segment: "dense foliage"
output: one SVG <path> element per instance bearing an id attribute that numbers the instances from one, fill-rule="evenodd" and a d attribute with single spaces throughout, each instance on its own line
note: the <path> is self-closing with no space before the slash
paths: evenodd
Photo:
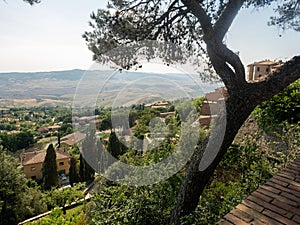
<path id="1" fill-rule="evenodd" d="M 232 145 L 217 169 L 208 186 L 201 197 L 200 202 L 195 212 L 183 218 L 182 224 L 213 224 L 282 167 L 294 159 L 299 152 L 299 144 L 300 126 L 297 122 L 286 117 L 280 120 L 277 119 L 277 115 L 285 115 L 282 111 L 296 118 L 298 110 L 296 102 L 299 96 L 299 80 L 269 102 L 263 103 L 254 114 L 255 118 L 261 125 L 265 118 L 269 118 L 268 123 L 264 123 L 262 128 L 269 128 L 257 131 Z M 169 179 L 156 185 L 144 187 L 130 187 L 111 183 L 101 179 L 98 193 L 93 201 L 85 207 L 88 223 L 93 224 L 168 224 L 172 207 L 175 203 L 180 184 L 183 178 L 183 171 Z M 21 171 L 16 170 L 16 164 L 6 163 L 13 159 L 7 155 L 10 159 L 1 159 L 4 163 L 1 169 L 7 172 L 1 176 L 14 181 L 9 181 L 13 186 L 2 186 L 5 191 L 1 193 L 1 213 L 7 216 L 3 219 L 9 219 L 11 224 L 37 214 L 58 206 L 63 206 L 82 197 L 81 185 L 72 189 L 66 188 L 59 190 L 52 189 L 42 194 L 34 182 L 28 185 Z M 120 160 L 128 164 L 140 166 L 150 165 L 168 157 L 176 145 L 176 135 L 180 130 L 180 119 L 187 119 L 189 114 L 184 111 L 188 104 L 184 102 L 176 108 L 185 117 L 179 118 L 177 112 L 172 116 L 168 116 L 165 121 L 169 131 L 171 126 L 175 133 L 167 137 L 159 146 L 143 154 L 139 154 L 134 150 L 128 149 L 119 156 Z M 85 223 L 85 218 L 82 211 L 64 215 L 61 210 L 56 209 L 50 215 L 34 224 L 60 224 Z M 135 124 L 133 128 L 141 121 L 149 130 L 149 123 L 159 112 L 143 109 L 133 109 L 136 120 L 131 123 Z M 284 149 L 278 148 L 278 144 L 269 144 L 269 149 L 262 147 L 260 138 L 268 135 L 272 127 L 276 129 L 276 138 L 284 143 Z M 197 99 L 193 102 L 199 112 L 203 99 Z M 89 164 L 81 157 L 80 164 L 85 168 Z M 15 210 L 5 211 L 9 207 L 13 208 L 17 206 L 24 210 Z M 278 127 L 284 127 L 285 132 L 278 132 Z M 89 177 L 93 176 L 90 170 L 85 176 Z M 19 187 L 22 192 L 16 191 L 14 187 Z M 87 139 L 95 141 L 94 136 Z M 88 142 L 83 145 L 89 147 Z M 75 154 L 79 154 L 78 147 Z M 273 113 L 278 110 L 278 114 Z"/>
<path id="2" fill-rule="evenodd" d="M 180 176 L 174 176 L 168 180 L 152 186 L 134 187 L 123 185 L 116 185 L 110 186 L 102 185 L 99 192 L 93 201 L 87 208 L 88 224 L 97 224 L 102 225 L 107 224 L 141 224 L 148 225 L 167 224 L 171 209 L 175 202 L 175 193 L 177 193 L 181 180 Z"/>
<path id="3" fill-rule="evenodd" d="M 294 124 L 287 123 L 293 121 L 283 119 L 279 121 L 273 111 L 278 111 L 279 115 L 284 115 L 283 111 L 289 115 L 296 115 L 295 110 L 299 104 L 297 103 L 299 95 L 298 89 L 299 81 L 289 87 L 273 99 L 262 104 L 265 108 L 259 107 L 253 117 L 245 124 L 246 133 L 241 133 L 239 138 L 231 146 L 216 170 L 202 196 L 195 212 L 182 218 L 182 224 L 215 224 L 227 213 L 283 167 L 287 164 L 294 160 L 296 156 L 300 154 L 300 127 L 298 123 Z M 169 179 L 158 184 L 146 187 L 131 187 L 114 184 L 105 181 L 101 178 L 99 192 L 91 204 L 86 207 L 88 223 L 93 224 L 168 224 L 172 206 L 175 201 L 179 186 L 183 178 L 183 171 Z M 128 151 L 120 157 L 120 160 L 128 164 L 141 166 L 148 165 L 155 163 L 168 156 L 177 144 L 168 139 L 157 148 L 143 154 L 136 154 L 136 151 L 128 149 Z M 259 123 L 268 117 L 268 131 L 273 130 L 280 124 L 285 124 L 286 132 L 276 136 L 280 139 L 274 144 L 264 129 L 258 127 L 252 128 L 253 124 Z M 200 111 L 203 99 L 194 100 L 198 111 Z M 176 109 L 184 114 L 185 104 Z M 283 149 L 278 148 L 279 141 L 287 146 Z M 279 107 L 275 110 L 271 110 L 271 106 L 276 108 L 277 105 L 286 107 Z M 287 101 L 292 107 L 288 107 L 288 104 L 278 104 Z M 174 123 L 178 129 L 181 124 Z M 155 212 L 160 212 L 159 215 L 153 216 Z M 175 120 L 176 116 L 167 120 Z M 272 129 L 271 124 L 276 124 Z M 146 117 L 140 116 L 140 120 Z"/>
<path id="4" fill-rule="evenodd" d="M 31 223 L 26 223 L 26 225 L 30 225 L 28 224 L 35 225 L 72 225 L 76 224 L 77 225 L 81 225 L 86 224 L 85 221 L 85 216 L 83 211 L 82 210 L 82 206 L 80 206 L 73 209 L 67 211 L 67 212 L 65 215 L 63 212 L 60 208 L 56 208 L 47 216 L 46 217 Z"/>
<path id="5" fill-rule="evenodd" d="M 18 168 L 18 164 L 16 159 L 12 156 L 8 154 L 0 147 L 0 188 L 0 218 L 1 224 L 16 224 L 21 221 L 27 218 L 38 214 L 46 211 L 46 205 L 41 200 L 41 196 L 42 194 L 39 188 L 35 185 L 31 185 L 27 186 L 27 181 L 22 171 Z"/>
<path id="6" fill-rule="evenodd" d="M 11 134 L 10 135 L 6 133 L 0 133 L 0 143 L 3 147 L 3 148 L 8 150 L 12 152 L 16 152 L 18 150 L 29 147 L 30 146 L 35 143 L 33 134 L 32 133 L 23 131 L 23 132 Z"/>
<path id="7" fill-rule="evenodd" d="M 52 188 L 51 190 L 47 191 L 43 194 L 43 201 L 47 206 L 49 210 L 50 210 L 56 207 L 64 207 L 82 198 L 83 198 L 83 193 L 82 191 L 84 187 L 84 185 L 80 183 L 79 183 L 72 187 L 66 187 L 59 189 Z"/>
<path id="8" fill-rule="evenodd" d="M 262 127 L 273 127 L 283 123 L 283 122 L 287 122 L 291 124 L 297 124 L 300 120 L 300 79 L 286 88 L 281 92 L 268 101 L 264 102 L 258 106 L 255 112 L 257 119 Z"/>

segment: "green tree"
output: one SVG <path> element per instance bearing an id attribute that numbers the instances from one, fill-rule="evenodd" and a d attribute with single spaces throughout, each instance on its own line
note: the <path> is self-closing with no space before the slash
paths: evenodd
<path id="1" fill-rule="evenodd" d="M 17 162 L 14 158 L 10 156 L 0 147 L 0 174 L 1 178 L 0 185 L 0 206 L 1 212 L 0 216 L 1 224 L 15 224 L 23 218 L 18 212 L 21 200 L 22 193 L 26 191 L 26 180 L 22 171 L 17 169 Z"/>
<path id="2" fill-rule="evenodd" d="M 206 146 L 202 145 L 196 148 L 188 167 L 171 217 L 171 224 L 179 224 L 181 218 L 194 210 L 198 204 L 199 198 L 221 160 L 233 141 L 239 129 L 257 105 L 283 90 L 287 86 L 300 78 L 300 56 L 295 57 L 273 73 L 265 80 L 255 83 L 248 83 L 245 78 L 245 68 L 239 56 L 224 43 L 224 38 L 237 14 L 242 7 L 248 7 L 259 8 L 271 5 L 275 0 L 260 1 L 252 0 L 238 0 L 220 1 L 210 0 L 206 1 L 182 0 L 169 0 L 165 1 L 149 0 L 142 1 L 132 0 L 111 0 L 108 4 L 108 10 L 99 10 L 91 15 L 92 20 L 91 24 L 93 31 L 83 34 L 90 50 L 93 51 L 95 60 L 102 62 L 107 58 L 101 58 L 106 52 L 126 43 L 136 43 L 143 40 L 164 40 L 187 49 L 187 55 L 193 55 L 197 56 L 206 54 L 212 74 L 216 74 L 226 86 L 228 93 L 225 104 L 227 114 L 220 118 L 226 121 L 225 135 L 216 156 L 209 165 L 199 169 L 201 165 L 201 160 L 205 161 L 207 154 L 203 154 Z M 295 18 L 300 19 L 298 0 L 285 0 L 278 4 L 279 18 L 286 18 L 286 20 L 274 20 L 281 24 L 286 24 L 285 21 L 296 30 L 299 23 L 294 24 Z M 114 58 L 115 63 L 127 69 L 136 64 L 136 57 L 127 54 L 123 56 L 119 50 L 118 57 Z M 130 54 L 145 54 L 149 57 L 155 57 L 159 56 L 170 61 L 170 49 L 161 49 L 155 54 L 150 47 L 148 52 L 135 51 Z M 181 60 L 176 57 L 175 61 Z M 289 12 L 294 10 L 294 14 Z M 184 61 L 184 51 L 182 55 Z M 280 10 L 283 6 L 284 11 Z"/>
<path id="3" fill-rule="evenodd" d="M 81 177 L 81 181 L 90 181 L 94 180 L 94 175 L 95 171 L 94 170 L 89 164 L 86 159 L 90 159 L 94 157 L 96 155 L 94 154 L 97 150 L 97 145 L 96 140 L 95 133 L 91 131 L 91 132 L 87 134 L 85 139 L 82 144 L 82 156 L 80 163 L 80 167 L 82 167 L 83 171 L 83 177 Z"/>
<path id="4" fill-rule="evenodd" d="M 43 196 L 43 200 L 47 205 L 49 210 L 50 210 L 56 207 L 62 207 L 65 209 L 64 207 L 67 205 L 79 200 L 79 199 L 83 198 L 83 192 L 82 190 L 84 186 L 83 184 L 78 184 L 73 187 L 68 187 L 61 189 L 52 189 L 46 192 Z"/>
<path id="5" fill-rule="evenodd" d="M 9 135 L 6 133 L 1 133 L 0 136 L 0 142 L 3 147 L 8 150 L 12 152 L 14 152 L 20 149 L 26 148 L 33 144 L 34 144 L 34 139 L 33 135 L 29 132 L 22 132 L 18 133 Z"/>
<path id="6" fill-rule="evenodd" d="M 0 188 L 0 218 L 1 224 L 16 224 L 21 221 L 29 217 L 31 217 L 43 212 L 45 212 L 46 208 L 45 204 L 41 200 L 41 192 L 38 187 L 27 187 L 27 181 L 22 170 L 19 169 L 17 160 L 12 156 L 6 153 L 0 145 L 0 147 Z"/>
<path id="7" fill-rule="evenodd" d="M 85 164 L 84 159 L 82 155 L 83 154 L 80 154 L 79 161 L 80 162 L 79 167 L 79 173 L 80 181 L 83 182 L 86 180 L 85 175 Z"/>
<path id="8" fill-rule="evenodd" d="M 80 165 L 79 169 L 80 181 L 83 182 L 89 182 L 94 180 L 95 171 L 87 162 L 82 155 L 81 153 L 80 156 Z"/>
<path id="9" fill-rule="evenodd" d="M 61 142 L 60 131 L 59 133 L 58 131 L 57 136 L 57 146 L 59 149 Z"/>
<path id="10" fill-rule="evenodd" d="M 121 155 L 122 149 L 121 144 L 118 139 L 118 137 L 117 137 L 115 132 L 111 132 L 109 139 L 109 141 L 108 145 L 107 150 L 113 157 L 117 158 Z"/>
<path id="11" fill-rule="evenodd" d="M 267 127 L 277 126 L 285 121 L 289 123 L 298 123 L 300 120 L 300 79 L 298 81 L 290 85 L 281 92 L 273 97 L 268 101 L 266 101 L 259 105 L 255 111 L 257 115 L 257 117 L 259 124 L 266 128 Z"/>
<path id="12" fill-rule="evenodd" d="M 84 181 L 91 182 L 94 180 L 95 176 L 95 171 L 91 165 L 84 159 L 85 167 L 85 178 L 86 180 Z"/>
<path id="13" fill-rule="evenodd" d="M 47 150 L 44 162 L 43 163 L 42 171 L 43 177 L 43 185 L 45 190 L 49 190 L 53 187 L 57 187 L 58 185 L 58 174 L 57 170 L 56 153 L 54 148 L 52 144 L 50 144 L 47 149 Z"/>
<path id="14" fill-rule="evenodd" d="M 73 155 L 70 160 L 69 178 L 69 179 L 71 187 L 72 185 L 73 187 L 74 183 L 78 183 L 79 181 L 79 174 L 78 169 L 77 160 Z"/>
<path id="15" fill-rule="evenodd" d="M 170 216 L 171 209 L 177 198 L 172 194 L 178 190 L 180 179 L 178 175 L 175 176 L 161 183 L 150 186 L 134 187 L 123 185 L 116 185 L 110 186 L 102 185 L 101 188 L 94 199 L 92 200 L 92 204 L 87 205 L 88 209 L 90 205 L 90 209 L 86 211 L 88 219 L 88 224 L 97 224 L 101 225 L 110 224 L 133 224 L 150 225 L 167 224 Z"/>

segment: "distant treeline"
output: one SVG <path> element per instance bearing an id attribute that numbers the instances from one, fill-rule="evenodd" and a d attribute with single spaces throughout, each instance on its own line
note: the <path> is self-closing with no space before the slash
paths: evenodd
<path id="1" fill-rule="evenodd" d="M 12 134 L 8 135 L 7 133 L 0 133 L 0 145 L 2 145 L 4 149 L 6 149 L 12 152 L 16 152 L 17 150 L 22 149 L 28 147 L 33 144 L 34 144 L 34 139 L 33 135 L 29 132 L 21 132 L 19 133 Z"/>

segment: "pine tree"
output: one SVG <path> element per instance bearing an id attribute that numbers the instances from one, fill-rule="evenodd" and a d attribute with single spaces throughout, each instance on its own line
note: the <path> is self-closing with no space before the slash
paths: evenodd
<path id="1" fill-rule="evenodd" d="M 57 187 L 58 185 L 58 174 L 57 170 L 56 153 L 54 148 L 52 144 L 50 144 L 47 149 L 47 150 L 44 162 L 43 163 L 42 174 L 43 172 L 43 182 L 44 188 L 45 190 L 49 190 L 53 187 Z"/>
<path id="2" fill-rule="evenodd" d="M 142 66 L 143 62 L 136 59 L 147 58 L 152 61 L 159 58 L 172 64 L 185 63 L 190 59 L 203 58 L 193 65 L 204 80 L 222 80 L 227 90 L 224 100 L 226 113 L 220 115 L 215 121 L 212 132 L 215 138 L 208 139 L 214 141 L 213 146 L 221 146 L 215 149 L 217 153 L 213 157 L 211 151 L 206 151 L 206 144 L 198 145 L 194 150 L 193 155 L 186 167 L 186 173 L 179 191 L 177 201 L 172 213 L 170 224 L 180 224 L 182 217 L 188 215 L 196 209 L 201 195 L 210 182 L 215 170 L 233 142 L 240 128 L 258 104 L 269 99 L 295 81 L 300 78 L 300 56 L 296 56 L 291 60 L 287 62 L 262 81 L 249 83 L 246 79 L 245 67 L 239 53 L 226 44 L 229 30 L 233 22 L 242 8 L 258 9 L 264 7 L 273 7 L 272 3 L 278 3 L 275 9 L 275 15 L 271 17 L 270 25 L 277 25 L 284 29 L 291 28 L 300 32 L 299 18 L 300 14 L 298 0 L 274 1 L 276 0 L 254 1 L 237 0 L 219 1 L 211 0 L 201 1 L 181 0 L 160 1 L 152 0 L 140 1 L 136 0 L 124 1 L 110 0 L 107 8 L 91 15 L 92 22 L 90 24 L 93 30 L 85 33 L 83 36 L 87 42 L 89 48 L 94 54 L 93 58 L 98 62 L 107 63 L 107 52 L 112 53 L 110 58 L 117 65 L 125 69 L 129 69 L 138 65 Z M 146 45 L 143 52 L 135 49 L 141 49 L 142 43 Z M 225 122 L 226 127 L 217 122 L 219 121 Z M 128 54 L 128 47 L 132 47 L 132 51 Z M 115 8 L 112 14 L 110 8 Z M 175 52 L 181 52 L 179 57 Z M 207 63 L 207 68 L 201 67 Z"/>
<path id="3" fill-rule="evenodd" d="M 70 160 L 69 178 L 70 185 L 73 187 L 73 184 L 79 182 L 79 174 L 78 169 L 77 160 L 73 155 Z"/>

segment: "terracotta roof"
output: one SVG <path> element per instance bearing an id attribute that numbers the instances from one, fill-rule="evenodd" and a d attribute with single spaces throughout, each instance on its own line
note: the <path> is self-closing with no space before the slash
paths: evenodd
<path id="1" fill-rule="evenodd" d="M 252 194 L 228 214 L 224 216 L 222 220 L 217 224 L 221 225 L 244 224 L 274 224 L 300 225 L 300 157 L 290 165 L 283 169 L 281 173 L 277 174 Z"/>
<path id="2" fill-rule="evenodd" d="M 83 140 L 84 138 L 85 140 L 86 134 L 80 133 L 81 132 L 76 132 L 65 136 L 61 138 L 61 143 L 65 143 L 70 146 L 72 146 L 77 143 Z"/>
<path id="3" fill-rule="evenodd" d="M 60 129 L 62 127 L 58 125 L 54 125 L 52 126 L 48 126 L 48 129 Z"/>
<path id="4" fill-rule="evenodd" d="M 46 155 L 46 150 L 42 150 L 44 151 L 38 151 L 22 153 L 20 156 L 21 158 L 21 162 L 22 166 L 27 165 L 41 163 L 43 163 Z M 70 156 L 66 150 L 61 148 L 61 149 L 56 150 L 56 159 L 58 160 L 68 158 L 70 158 Z"/>

